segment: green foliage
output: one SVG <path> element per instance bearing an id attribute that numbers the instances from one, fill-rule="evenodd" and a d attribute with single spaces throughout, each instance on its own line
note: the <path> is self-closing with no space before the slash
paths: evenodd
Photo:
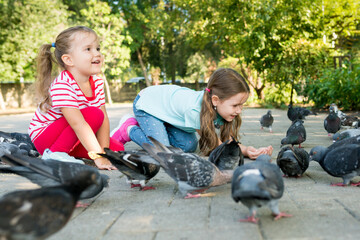
<path id="1" fill-rule="evenodd" d="M 54 40 L 59 31 L 64 28 L 64 22 L 66 23 L 67 14 L 65 10 L 65 6 L 59 1 L 35 0 L 14 1 L 4 0 L 0 0 L 0 24 L 1 28 L 0 35 L 0 81 L 20 81 L 21 78 L 25 81 L 34 81 L 35 69 L 35 59 L 37 55 L 37 51 L 41 44 L 50 43 Z"/>
<path id="2" fill-rule="evenodd" d="M 306 81 L 306 87 L 304 91 L 308 98 L 314 102 L 316 107 L 320 108 L 324 108 L 328 107 L 331 103 L 335 103 L 339 106 L 343 108 L 343 110 L 351 110 L 360 109 L 360 66 L 355 66 L 352 70 L 347 68 L 335 69 L 326 69 L 320 77 L 315 79 L 309 78 Z"/>
<path id="3" fill-rule="evenodd" d="M 190 78 L 195 82 L 199 81 L 201 79 L 199 78 L 204 78 L 205 72 L 206 74 L 207 68 L 206 60 L 205 56 L 199 53 L 195 53 L 195 54 L 191 56 L 188 60 L 187 65 L 187 73 Z"/>
<path id="4" fill-rule="evenodd" d="M 117 78 L 124 70 L 130 66 L 130 49 L 123 42 L 131 42 L 132 40 L 130 36 L 125 36 L 125 26 L 124 21 L 119 13 L 111 14 L 111 9 L 107 3 L 94 0 L 90 0 L 87 4 L 87 8 L 80 10 L 81 15 L 79 20 L 79 24 L 83 24 L 95 30 L 99 36 L 101 41 L 101 51 L 105 59 L 105 63 L 103 66 L 103 71 L 107 78 L 112 79 Z"/>

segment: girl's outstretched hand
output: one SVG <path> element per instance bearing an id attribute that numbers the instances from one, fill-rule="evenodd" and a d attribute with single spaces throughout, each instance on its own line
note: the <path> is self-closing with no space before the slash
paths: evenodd
<path id="1" fill-rule="evenodd" d="M 98 158 L 94 160 L 95 163 L 98 169 L 99 168 L 101 170 L 117 170 L 117 168 L 111 164 L 111 162 L 107 159 L 103 157 L 99 158 Z"/>
<path id="2" fill-rule="evenodd" d="M 271 146 L 259 148 L 257 149 L 251 146 L 248 146 L 247 149 L 247 156 L 251 159 L 256 159 L 259 155 L 266 154 L 271 156 L 273 151 L 273 147 L 270 145 Z"/>

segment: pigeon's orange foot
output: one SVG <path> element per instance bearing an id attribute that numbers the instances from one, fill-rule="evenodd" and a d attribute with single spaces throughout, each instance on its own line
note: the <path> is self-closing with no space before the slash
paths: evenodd
<path id="1" fill-rule="evenodd" d="M 347 185 L 343 183 L 334 183 L 332 184 L 331 185 L 331 186 L 335 186 L 346 187 Z"/>
<path id="2" fill-rule="evenodd" d="M 183 198 L 187 199 L 194 198 L 200 198 L 201 196 L 201 194 L 195 194 L 187 193 L 187 195 Z"/>
<path id="3" fill-rule="evenodd" d="M 157 188 L 151 186 L 147 186 L 141 187 L 140 185 L 140 191 L 154 190 Z"/>
<path id="4" fill-rule="evenodd" d="M 360 182 L 356 182 L 358 183 L 352 183 L 349 185 L 354 186 L 360 186 Z"/>
<path id="5" fill-rule="evenodd" d="M 82 207 L 85 208 L 89 207 L 91 205 L 88 203 L 83 203 L 79 201 L 78 201 L 75 207 L 78 208 Z"/>
<path id="6" fill-rule="evenodd" d="M 274 219 L 275 221 L 283 217 L 292 217 L 293 215 L 282 212 L 280 212 L 277 216 L 276 214 Z"/>
<path id="7" fill-rule="evenodd" d="M 239 219 L 239 222 L 248 222 L 252 223 L 257 224 L 259 220 L 259 218 L 255 218 L 255 216 L 253 215 L 251 216 L 247 217 L 249 218 L 243 219 Z"/>
<path id="8" fill-rule="evenodd" d="M 137 187 L 141 188 L 141 184 L 137 184 L 131 183 L 131 188 L 136 188 Z"/>

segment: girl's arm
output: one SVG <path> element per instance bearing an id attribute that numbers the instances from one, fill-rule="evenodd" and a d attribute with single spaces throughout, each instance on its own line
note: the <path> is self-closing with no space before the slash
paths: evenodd
<path id="1" fill-rule="evenodd" d="M 104 120 L 102 125 L 96 134 L 98 141 L 102 149 L 107 148 L 109 148 L 110 134 L 110 127 L 109 120 L 105 106 L 104 104 L 101 108 L 104 114 Z"/>
<path id="2" fill-rule="evenodd" d="M 61 110 L 65 118 L 86 150 L 89 152 L 94 151 L 92 152 L 100 153 L 104 151 L 97 138 L 88 124 L 83 117 L 83 116 L 79 109 L 73 108 L 69 108 L 63 107 Z M 105 169 L 109 170 L 116 169 L 110 162 L 107 158 L 101 157 L 94 160 L 96 165 L 99 169 Z M 105 144 L 106 140 L 102 140 L 102 144 Z M 101 133 L 102 136 L 105 133 Z"/>

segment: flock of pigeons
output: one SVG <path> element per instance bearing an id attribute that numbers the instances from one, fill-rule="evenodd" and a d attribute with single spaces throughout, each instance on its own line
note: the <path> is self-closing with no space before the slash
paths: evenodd
<path id="1" fill-rule="evenodd" d="M 183 198 L 194 198 L 204 196 L 204 192 L 211 187 L 231 183 L 231 195 L 235 202 L 240 202 L 248 208 L 250 213 L 249 217 L 240 221 L 257 223 L 256 212 L 259 207 L 268 205 L 276 219 L 292 216 L 279 210 L 278 201 L 282 196 L 284 191 L 283 175 L 290 177 L 301 177 L 309 166 L 309 161 L 313 160 L 318 162 L 326 172 L 333 176 L 343 178 L 343 183 L 338 185 L 359 185 L 350 183 L 352 178 L 360 174 L 360 133 L 355 134 L 356 128 L 346 130 L 347 134 L 337 133 L 341 126 L 335 127 L 334 122 L 344 124 L 336 105 L 331 105 L 329 114 L 324 121 L 324 127 L 329 133 L 333 133 L 335 142 L 330 147 L 316 146 L 308 153 L 300 146 L 306 139 L 306 132 L 303 124 L 306 116 L 314 113 L 304 108 L 293 108 L 290 104 L 288 112 L 288 116 L 292 123 L 287 132 L 286 137 L 281 140 L 281 147 L 276 160 L 276 164 L 271 164 L 271 157 L 267 155 L 261 155 L 254 161 L 245 164 L 243 156 L 236 140 L 232 139 L 223 143 L 214 150 L 207 159 L 193 153 L 186 153 L 177 148 L 165 146 L 155 139 L 150 137 L 152 144 L 143 144 L 143 150 L 122 151 L 116 152 L 105 148 L 105 153 L 101 154 L 110 160 L 114 166 L 127 177 L 127 181 L 134 187 L 138 187 L 142 190 L 154 189 L 146 184 L 159 173 L 161 168 L 174 180 Z M 100 173 L 97 168 L 87 165 L 75 163 L 67 163 L 50 159 L 45 160 L 38 158 L 39 155 L 25 134 L 0 132 L 0 173 L 12 173 L 26 178 L 42 187 L 35 190 L 21 190 L 8 193 L 0 198 L 0 239 L 44 239 L 61 229 L 69 220 L 79 200 L 95 197 L 108 186 L 109 176 Z M 266 127 L 272 132 L 272 125 L 274 121 L 270 111 L 260 119 L 261 128 Z"/>
<path id="2" fill-rule="evenodd" d="M 331 186 L 345 186 L 349 185 L 356 186 L 360 185 L 360 183 L 350 183 L 353 178 L 360 175 L 360 129 L 358 129 L 359 118 L 347 115 L 338 109 L 337 104 L 331 104 L 329 108 L 329 113 L 324 120 L 324 128 L 328 134 L 328 136 L 332 136 L 334 143 L 328 147 L 321 146 L 317 146 L 311 149 L 309 153 L 300 146 L 306 139 L 306 130 L 303 124 L 306 116 L 311 114 L 315 115 L 317 114 L 305 108 L 289 106 L 287 116 L 292 122 L 286 133 L 286 137 L 281 140 L 281 147 L 276 160 L 278 166 L 286 177 L 301 177 L 309 166 L 309 162 L 313 160 L 319 163 L 322 168 L 330 175 L 335 177 L 339 177 L 343 179 L 343 183 L 333 184 Z M 274 121 L 270 109 L 266 114 L 261 117 L 260 121 L 261 129 L 267 127 L 272 133 L 272 125 Z M 347 130 L 339 131 L 342 128 L 348 128 Z"/>

